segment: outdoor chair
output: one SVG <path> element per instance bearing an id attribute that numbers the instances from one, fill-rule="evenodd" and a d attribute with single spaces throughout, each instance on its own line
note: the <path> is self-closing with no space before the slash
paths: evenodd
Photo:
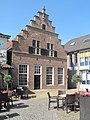
<path id="1" fill-rule="evenodd" d="M 66 96 L 65 105 L 66 109 L 66 113 L 68 113 L 68 109 L 73 110 L 73 108 L 75 112 L 75 94 L 67 94 Z"/>
<path id="2" fill-rule="evenodd" d="M 10 100 L 8 97 L 8 93 L 1 93 L 0 91 L 0 111 L 2 108 L 4 103 L 4 109 L 5 107 L 8 111 L 9 108 L 9 104 Z"/>
<path id="3" fill-rule="evenodd" d="M 27 87 L 23 87 L 22 90 L 23 88 L 23 97 L 24 95 L 27 99 L 28 97 L 29 91 Z"/>
<path id="4" fill-rule="evenodd" d="M 58 95 L 65 94 L 65 92 L 61 90 L 58 90 Z"/>
<path id="5" fill-rule="evenodd" d="M 80 94 L 79 93 L 75 93 L 75 112 L 77 108 L 80 108 Z"/>
<path id="6" fill-rule="evenodd" d="M 50 105 L 51 103 L 55 103 L 56 102 L 57 104 L 57 96 L 51 96 L 49 92 L 47 92 L 49 101 L 48 104 L 48 110 L 50 110 Z"/>
<path id="7" fill-rule="evenodd" d="M 8 91 L 8 96 L 9 100 L 13 107 L 13 91 Z"/>
<path id="8" fill-rule="evenodd" d="M 86 88 L 86 92 L 89 92 L 88 88 Z"/>

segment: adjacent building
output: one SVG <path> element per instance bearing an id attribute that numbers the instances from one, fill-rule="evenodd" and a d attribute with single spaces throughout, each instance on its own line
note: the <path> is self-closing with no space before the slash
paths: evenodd
<path id="1" fill-rule="evenodd" d="M 64 47 L 65 51 L 66 49 L 67 55 L 67 61 L 68 77 L 68 87 L 71 88 L 75 88 L 75 83 L 74 85 L 71 81 L 71 78 L 74 73 L 81 74 L 82 78 L 81 86 L 80 84 L 81 89 L 88 88 L 90 89 L 90 34 L 84 36 L 82 36 L 78 38 L 73 39 L 66 43 Z"/>
<path id="2" fill-rule="evenodd" d="M 8 35 L 7 35 L 0 33 L 0 89 L 1 89 L 5 88 L 6 84 L 4 83 L 3 78 L 4 74 L 9 74 L 9 69 L 12 69 L 13 67 L 7 64 L 7 47 L 8 39 L 12 36 Z"/>
<path id="3" fill-rule="evenodd" d="M 67 83 L 67 68 L 66 70 L 67 64 L 67 56 L 62 45 L 61 44 L 61 40 L 58 39 L 58 34 L 55 33 L 55 27 L 52 26 L 52 21 L 49 20 L 49 15 L 46 14 L 45 7 L 44 7 L 41 9 L 43 10 L 38 12 L 38 15 L 35 15 L 33 20 L 30 21 L 30 25 L 26 25 L 25 29 L 22 29 L 19 35 L 18 35 L 7 45 L 9 46 L 8 53 L 8 63 L 14 67 L 14 68 L 11 72 L 13 79 L 13 87 L 22 86 L 26 86 L 30 88 L 31 89 L 46 89 L 53 88 L 62 89 L 66 89 Z"/>

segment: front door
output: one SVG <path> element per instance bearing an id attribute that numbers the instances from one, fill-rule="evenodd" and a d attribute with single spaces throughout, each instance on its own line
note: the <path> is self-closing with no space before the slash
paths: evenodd
<path id="1" fill-rule="evenodd" d="M 40 75 L 34 75 L 34 89 L 40 89 Z"/>

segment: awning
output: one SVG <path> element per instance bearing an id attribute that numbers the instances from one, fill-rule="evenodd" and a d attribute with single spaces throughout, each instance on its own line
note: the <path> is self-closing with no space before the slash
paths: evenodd
<path id="1" fill-rule="evenodd" d="M 14 67 L 10 65 L 6 64 L 1 64 L 1 68 L 9 69 L 13 69 Z"/>

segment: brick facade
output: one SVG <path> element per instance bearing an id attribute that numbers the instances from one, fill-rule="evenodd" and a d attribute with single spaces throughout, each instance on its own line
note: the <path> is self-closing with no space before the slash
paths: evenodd
<path id="1" fill-rule="evenodd" d="M 38 12 L 38 16 L 35 15 L 33 20 L 30 21 L 30 25 L 26 25 L 26 26 L 25 30 L 22 30 L 20 34 L 16 36 L 14 40 L 12 40 L 12 49 L 9 50 L 8 53 L 12 52 L 11 59 L 11 65 L 15 68 L 11 71 L 13 78 L 13 86 L 19 86 L 18 82 L 19 80 L 19 72 L 18 74 L 19 65 L 24 65 L 22 64 L 28 65 L 28 78 L 27 80 L 28 82 L 27 86 L 31 89 L 35 89 L 34 82 L 35 77 L 34 72 L 34 66 L 37 65 L 41 66 L 40 83 L 40 89 L 54 88 L 63 89 L 61 88 L 65 89 L 66 87 L 66 78 L 67 74 L 66 65 L 66 54 L 61 44 L 61 42 L 58 38 L 58 34 L 55 33 L 55 29 L 52 25 L 52 21 L 49 20 L 49 16 L 45 13 L 45 9 L 42 9 L 42 12 Z M 48 66 L 53 67 L 54 69 L 53 81 L 53 85 L 47 85 L 46 82 L 46 67 Z M 35 40 L 39 41 L 39 46 L 40 54 L 34 54 L 29 51 L 29 47 L 31 47 L 33 50 L 33 40 Z M 63 74 L 64 82 L 63 84 L 58 84 L 58 67 L 63 68 L 64 72 Z M 47 50 L 47 43 L 53 44 L 54 47 L 53 48 L 52 53 L 53 51 L 53 56 L 46 55 L 48 51 Z M 42 50 L 43 52 L 43 53 L 41 52 Z M 46 50 L 46 54 L 45 52 Z"/>

